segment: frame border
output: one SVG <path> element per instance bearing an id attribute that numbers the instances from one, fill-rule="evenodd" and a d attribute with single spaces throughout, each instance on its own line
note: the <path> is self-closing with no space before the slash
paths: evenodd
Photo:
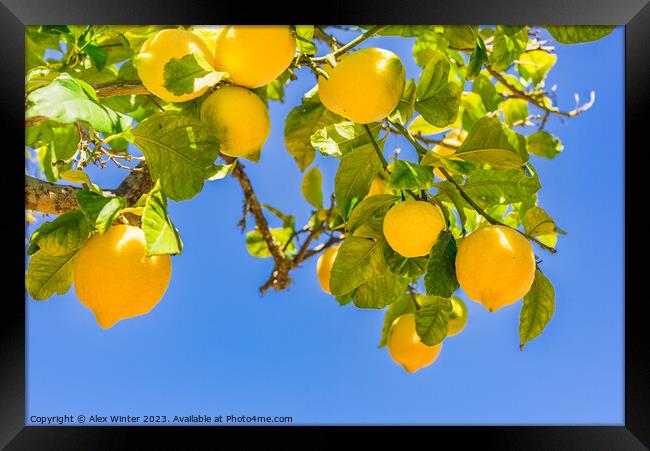
<path id="1" fill-rule="evenodd" d="M 0 77 L 5 88 L 0 105 L 4 122 L 12 132 L 4 137 L 23 141 L 24 123 L 20 111 L 24 111 L 24 26 L 34 24 L 69 23 L 159 23 L 250 23 L 311 22 L 310 17 L 325 23 L 357 23 L 361 17 L 367 23 L 461 23 L 610 24 L 625 25 L 625 143 L 625 212 L 626 298 L 631 300 L 625 307 L 625 426 L 501 426 L 497 427 L 437 426 L 434 433 L 454 441 L 496 446 L 500 449 L 538 449 L 641 450 L 650 448 L 650 342 L 647 338 L 646 291 L 642 285 L 647 265 L 642 259 L 650 246 L 650 226 L 637 215 L 649 189 L 641 185 L 645 166 L 638 158 L 649 158 L 644 154 L 642 123 L 650 95 L 650 53 L 650 5 L 647 0 L 589 1 L 544 0 L 543 6 L 509 0 L 501 0 L 479 5 L 467 0 L 460 0 L 433 5 L 425 0 L 416 0 L 403 4 L 386 0 L 377 1 L 333 2 L 324 10 L 297 17 L 296 12 L 305 10 L 305 4 L 292 7 L 288 4 L 257 8 L 253 18 L 249 9 L 194 0 L 183 2 L 182 12 L 177 1 L 162 0 L 155 3 L 131 0 L 102 1 L 98 0 L 3 0 L 0 4 L 0 38 L 4 44 L 5 64 L 0 65 Z M 209 433 L 228 434 L 239 431 L 248 435 L 247 428 L 228 426 L 219 428 L 201 427 L 43 427 L 25 426 L 26 387 L 25 380 L 26 360 L 25 305 L 15 301 L 26 296 L 17 281 L 24 277 L 24 272 L 12 277 L 5 272 L 6 288 L 13 287 L 0 316 L 0 406 L 0 446 L 9 449 L 42 449 L 56 445 L 57 449 L 83 449 L 126 448 L 136 437 L 159 440 L 169 449 L 176 438 L 186 447 L 188 439 Z M 3 245 L 12 261 L 22 259 L 26 263 L 24 244 L 25 228 L 19 191 L 22 177 L 16 171 L 1 178 L 3 199 L 7 213 L 0 225 L 3 236 L 14 236 Z M 331 435 L 313 426 L 296 427 L 252 426 L 274 435 L 297 429 L 323 440 Z M 380 439 L 407 427 L 387 428 L 362 427 L 354 428 Z M 22 157 L 19 152 L 6 152 L 8 164 L 17 165 Z M 349 432 L 352 427 L 336 427 Z M 17 148 L 25 143 L 15 142 Z"/>

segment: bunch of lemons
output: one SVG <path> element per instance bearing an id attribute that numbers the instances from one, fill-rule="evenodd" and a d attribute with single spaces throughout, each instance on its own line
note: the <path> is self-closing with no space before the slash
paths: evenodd
<path id="1" fill-rule="evenodd" d="M 199 97 L 207 92 L 208 87 L 187 94 L 177 95 L 165 88 L 165 65 L 173 59 L 193 55 L 199 60 L 208 62 L 214 70 L 228 73 L 228 82 L 212 92 L 203 100 L 200 110 L 200 119 L 220 141 L 221 153 L 234 157 L 249 157 L 260 150 L 267 138 L 270 128 L 270 120 L 267 108 L 257 95 L 249 90 L 268 84 L 284 72 L 290 64 L 296 52 L 296 39 L 289 26 L 227 26 L 212 32 L 195 33 L 182 29 L 165 29 L 150 37 L 143 45 L 135 60 L 136 69 L 142 82 L 149 91 L 167 102 L 185 102 Z M 78 254 L 74 280 L 75 290 L 80 301 L 94 312 L 99 326 L 109 328 L 121 320 L 148 313 L 159 303 L 167 289 L 171 275 L 171 260 L 168 255 L 146 256 L 145 236 L 142 229 L 128 225 L 114 225 L 104 234 L 95 234 Z"/>

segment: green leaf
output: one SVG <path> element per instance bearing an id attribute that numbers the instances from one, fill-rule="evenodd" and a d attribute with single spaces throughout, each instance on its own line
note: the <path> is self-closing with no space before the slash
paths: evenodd
<path id="1" fill-rule="evenodd" d="M 554 65 L 557 59 L 557 55 L 541 50 L 535 50 L 523 53 L 518 59 L 517 70 L 524 80 L 532 81 L 534 85 L 538 85 L 543 81 L 547 74 Z"/>
<path id="2" fill-rule="evenodd" d="M 422 257 L 408 258 L 402 256 L 390 248 L 387 244 L 384 248 L 384 256 L 391 272 L 399 276 L 413 279 L 418 278 L 425 274 L 428 258 L 427 256 Z"/>
<path id="3" fill-rule="evenodd" d="M 30 257 L 26 278 L 26 286 L 27 290 L 34 300 L 44 300 L 55 294 L 63 294 L 69 290 L 73 281 L 75 266 L 75 259 L 79 250 L 74 250 L 68 253 L 61 255 L 53 255 L 49 254 L 43 250 L 40 250 Z"/>
<path id="4" fill-rule="evenodd" d="M 353 209 L 346 223 L 346 227 L 349 232 L 353 232 L 354 231 L 363 224 L 373 219 L 382 218 L 399 198 L 396 196 L 388 194 L 380 194 L 382 195 L 377 195 L 366 197 Z"/>
<path id="5" fill-rule="evenodd" d="M 479 94 L 472 92 L 464 92 L 461 97 L 462 125 L 467 132 L 471 132 L 471 131 L 478 120 L 486 116 L 486 111 L 482 99 Z"/>
<path id="6" fill-rule="evenodd" d="M 480 96 L 486 111 L 490 112 L 494 111 L 498 108 L 501 101 L 501 96 L 497 91 L 494 85 L 487 76 L 482 74 L 476 78 L 472 86 L 472 91 Z"/>
<path id="7" fill-rule="evenodd" d="M 246 234 L 246 247 L 248 252 L 253 256 L 259 258 L 266 258 L 272 256 L 266 243 L 260 231 L 258 230 L 252 230 Z M 293 229 L 286 227 L 281 228 L 274 228 L 270 229 L 274 243 L 282 250 L 286 245 L 287 247 L 285 251 L 286 254 L 295 254 L 296 250 L 292 240 L 287 246 L 287 242 L 293 238 Z"/>
<path id="8" fill-rule="evenodd" d="M 598 40 L 610 34 L 616 26 L 602 25 L 593 25 L 589 26 L 579 25 L 574 25 L 572 26 L 544 26 L 549 32 L 559 43 L 568 44 L 590 42 Z"/>
<path id="9" fill-rule="evenodd" d="M 370 142 L 370 139 L 363 125 L 352 122 L 347 121 L 329 125 L 316 131 L 310 138 L 312 146 L 323 154 L 338 157 L 340 157 L 354 149 Z M 374 138 L 377 139 L 381 129 L 381 122 L 369 124 L 368 125 Z"/>
<path id="10" fill-rule="evenodd" d="M 67 254 L 82 247 L 86 242 L 90 236 L 90 229 L 87 221 L 82 212 L 76 210 L 72 210 L 61 215 L 52 221 L 47 222 L 41 225 L 32 235 L 30 239 L 31 244 L 30 249 L 32 253 L 39 249 L 48 254 L 54 256 L 59 256 Z"/>
<path id="11" fill-rule="evenodd" d="M 106 197 L 101 194 L 95 192 L 88 189 L 84 189 L 77 192 L 76 197 L 79 205 L 89 224 L 101 234 L 105 233 L 110 227 L 122 208 L 126 207 L 126 202 L 124 198 L 118 196 L 112 197 Z"/>
<path id="12" fill-rule="evenodd" d="M 459 285 L 456 277 L 455 266 L 455 261 L 457 248 L 455 239 L 450 232 L 442 231 L 437 241 L 431 250 L 427 265 L 427 272 L 424 278 L 424 282 L 427 295 L 433 295 L 448 298 L 458 289 Z"/>
<path id="13" fill-rule="evenodd" d="M 386 272 L 387 268 L 383 255 L 383 240 L 376 240 L 355 236 L 348 236 L 343 242 L 340 247 L 333 265 L 331 274 L 330 287 L 331 293 L 335 296 L 341 296 L 348 293 L 372 279 L 381 275 Z"/>
<path id="14" fill-rule="evenodd" d="M 203 124 L 176 111 L 166 111 L 151 116 L 137 126 L 133 131 L 136 144 L 145 156 L 153 180 L 160 179 L 162 191 L 170 198 L 177 201 L 190 199 L 202 190 L 205 179 L 214 175 L 215 167 L 214 162 L 219 154 L 219 142 Z"/>
<path id="15" fill-rule="evenodd" d="M 287 69 L 277 78 L 266 85 L 266 95 L 269 100 L 280 102 L 284 102 L 284 87 L 291 79 L 291 70 Z"/>
<path id="16" fill-rule="evenodd" d="M 520 349 L 523 349 L 524 345 L 541 334 L 553 315 L 555 308 L 555 292 L 552 284 L 546 276 L 538 270 L 536 270 L 535 279 L 530 290 L 524 297 L 522 308 L 520 315 L 519 331 L 520 341 Z"/>
<path id="17" fill-rule="evenodd" d="M 342 157 L 335 178 L 335 196 L 337 204 L 344 218 L 348 217 L 353 206 L 368 194 L 373 179 L 381 168 L 381 162 L 374 149 L 372 144 L 366 144 L 354 149 Z M 378 144 L 383 146 L 383 141 Z"/>
<path id="18" fill-rule="evenodd" d="M 497 118 L 485 117 L 478 120 L 459 149 L 453 156 L 479 164 L 488 164 L 495 169 L 502 168 L 518 168 L 528 160 L 525 142 L 525 138 L 511 130 Z"/>
<path id="19" fill-rule="evenodd" d="M 457 116 L 462 90 L 458 84 L 452 81 L 448 81 L 449 67 L 449 61 L 441 54 L 439 54 L 428 62 L 423 71 L 417 84 L 415 110 L 422 115 L 425 120 L 434 126 L 441 127 L 448 125 L 454 122 Z"/>
<path id="20" fill-rule="evenodd" d="M 61 163 L 70 159 L 76 152 L 79 139 L 78 131 L 74 125 L 53 126 L 52 121 L 45 121 L 39 125 L 39 130 L 34 133 L 38 138 L 31 137 L 32 140 L 36 139 L 43 146 L 38 146 L 37 153 L 41 167 L 49 182 L 56 182 L 60 177 L 60 173 L 67 170 L 71 167 L 71 163 L 61 164 Z M 26 145 L 32 145 L 35 149 L 36 146 L 26 142 Z M 26 132 L 31 129 L 27 127 Z"/>
<path id="21" fill-rule="evenodd" d="M 405 190 L 412 189 L 410 190 L 428 189 L 433 186 L 434 178 L 432 167 L 413 163 L 403 160 L 395 160 L 393 163 L 393 168 L 389 178 L 389 183 L 392 188 Z"/>
<path id="22" fill-rule="evenodd" d="M 540 130 L 526 137 L 526 143 L 528 152 L 541 157 L 552 159 L 556 157 L 564 148 L 559 139 L 548 132 L 543 130 Z"/>
<path id="23" fill-rule="evenodd" d="M 85 184 L 89 185 L 92 183 L 89 177 L 83 170 L 77 169 L 71 169 L 59 173 L 61 179 L 74 183 L 79 184 Z"/>
<path id="24" fill-rule="evenodd" d="M 421 35 L 417 38 L 413 47 L 413 53 L 415 61 L 421 67 L 426 66 L 429 61 L 441 53 L 445 53 L 449 44 L 447 40 L 441 34 L 432 31 Z"/>
<path id="25" fill-rule="evenodd" d="M 464 50 L 473 48 L 478 34 L 478 27 L 473 25 L 446 25 L 444 28 L 444 36 L 451 46 Z"/>
<path id="26" fill-rule="evenodd" d="M 296 41 L 298 49 L 301 54 L 314 55 L 317 51 L 317 46 L 313 43 L 314 29 L 314 25 L 295 25 L 296 35 Z"/>
<path id="27" fill-rule="evenodd" d="M 498 71 L 505 71 L 519 56 L 525 50 L 528 40 L 528 31 L 526 27 L 522 28 L 516 33 L 509 35 L 499 26 L 493 40 L 492 67 Z"/>
<path id="28" fill-rule="evenodd" d="M 426 296 L 420 295 L 417 299 L 423 307 L 415 312 L 416 331 L 422 343 L 428 346 L 433 346 L 440 343 L 446 338 L 448 331 L 448 317 L 452 310 L 451 300 L 437 296 Z"/>
<path id="29" fill-rule="evenodd" d="M 525 211 L 523 222 L 524 228 L 527 235 L 534 237 L 542 236 L 552 234 L 559 234 L 566 235 L 565 231 L 557 227 L 553 218 L 543 209 L 541 207 L 533 206 Z"/>
<path id="30" fill-rule="evenodd" d="M 304 198 L 314 207 L 321 210 L 323 204 L 322 185 L 322 176 L 318 167 L 314 167 L 307 172 L 306 172 L 302 179 L 301 190 Z"/>
<path id="31" fill-rule="evenodd" d="M 390 272 L 385 273 L 368 281 L 354 290 L 352 297 L 354 304 L 357 308 L 363 308 L 380 309 L 393 303 L 403 295 L 408 284 L 408 280 L 404 277 L 400 277 Z"/>
<path id="32" fill-rule="evenodd" d="M 123 114 L 118 113 L 99 103 L 93 88 L 84 82 L 65 73 L 60 75 L 51 83 L 30 93 L 27 99 L 28 109 L 24 118 L 28 119 L 43 116 L 60 123 L 71 124 L 78 122 L 87 123 L 100 132 L 113 133 L 119 133 L 131 126 L 131 118 Z"/>
<path id="33" fill-rule="evenodd" d="M 213 67 L 199 54 L 190 53 L 180 58 L 172 58 L 164 65 L 164 88 L 175 95 L 179 96 L 200 91 L 205 88 L 215 85 L 228 76 L 226 72 L 215 71 Z"/>
<path id="34" fill-rule="evenodd" d="M 463 190 L 473 199 L 484 205 L 492 206 L 498 204 L 502 205 L 517 202 L 524 201 L 529 198 L 541 188 L 540 180 L 536 175 L 532 176 L 527 176 L 521 170 L 513 169 L 497 171 L 478 169 L 468 177 L 466 182 L 463 186 Z"/>
<path id="35" fill-rule="evenodd" d="M 97 71 L 102 71 L 106 65 L 108 58 L 107 53 L 100 47 L 94 44 L 86 42 L 82 45 L 84 53 L 88 56 L 92 63 L 94 67 Z"/>
<path id="36" fill-rule="evenodd" d="M 231 174 L 237 163 L 237 159 L 233 163 L 229 164 L 215 164 L 211 170 L 208 175 L 207 180 L 212 181 L 222 179 Z"/>
<path id="37" fill-rule="evenodd" d="M 180 235 L 170 218 L 167 211 L 167 200 L 160 188 L 160 181 L 157 181 L 149 194 L 145 203 L 142 219 L 142 227 L 145 235 L 146 251 L 146 256 L 161 255 L 173 255 L 181 253 L 183 245 Z"/>
<path id="38" fill-rule="evenodd" d="M 404 125 L 408 123 L 412 117 L 415 111 L 416 89 L 416 83 L 410 78 L 405 85 L 403 93 L 397 106 L 393 112 L 387 117 L 390 121 Z"/>
<path id="39" fill-rule="evenodd" d="M 528 102 L 523 99 L 513 98 L 509 98 L 503 103 L 504 119 L 506 123 L 510 126 L 517 122 L 521 121 L 525 121 L 528 116 Z"/>
<path id="40" fill-rule="evenodd" d="M 343 121 L 343 118 L 329 111 L 321 104 L 319 100 L 309 99 L 303 99 L 303 103 L 290 111 L 285 120 L 284 135 L 285 146 L 297 163 L 302 172 L 314 161 L 315 153 L 311 143 L 311 135 L 316 131 L 331 124 Z"/>
<path id="41" fill-rule="evenodd" d="M 484 42 L 479 35 L 476 38 L 476 44 L 469 61 L 466 73 L 466 80 L 474 80 L 480 73 L 483 65 L 489 61 L 487 50 Z"/>
<path id="42" fill-rule="evenodd" d="M 415 306 L 412 298 L 410 294 L 404 293 L 403 295 L 390 305 L 386 312 L 382 329 L 382 333 L 379 345 L 380 348 L 386 347 L 390 329 L 395 319 L 404 314 L 415 312 Z"/>

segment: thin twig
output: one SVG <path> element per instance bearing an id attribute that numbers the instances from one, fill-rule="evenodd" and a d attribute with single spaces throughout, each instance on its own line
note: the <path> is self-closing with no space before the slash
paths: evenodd
<path id="1" fill-rule="evenodd" d="M 372 37 L 379 32 L 388 27 L 385 25 L 380 26 L 375 26 L 371 28 L 351 41 L 332 52 L 327 55 L 319 57 L 311 58 L 312 61 L 316 63 L 321 63 L 325 62 L 330 58 L 335 58 L 343 54 L 358 45 L 362 42 Z"/>

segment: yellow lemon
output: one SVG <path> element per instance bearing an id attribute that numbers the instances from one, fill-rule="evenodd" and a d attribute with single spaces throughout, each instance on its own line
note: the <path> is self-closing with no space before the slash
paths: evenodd
<path id="1" fill-rule="evenodd" d="M 457 278 L 461 286 L 469 298 L 481 303 L 490 311 L 495 311 L 504 306 L 514 303 L 528 292 L 533 282 L 535 276 L 536 262 L 531 244 L 524 236 L 514 229 L 505 226 L 491 225 L 476 230 L 460 242 L 455 262 Z"/>
<path id="2" fill-rule="evenodd" d="M 383 233 L 390 247 L 404 257 L 410 258 L 428 255 L 431 249 L 438 239 L 440 232 L 445 228 L 445 221 L 439 209 L 428 202 L 408 200 L 397 204 L 390 209 L 385 216 L 383 223 Z"/>
<path id="3" fill-rule="evenodd" d="M 467 136 L 467 132 L 463 129 L 454 129 L 447 134 L 442 141 L 442 143 L 434 146 L 433 151 L 439 155 L 446 157 L 453 155 L 464 141 Z M 434 168 L 434 173 L 441 179 L 445 180 L 444 176 L 438 168 Z"/>
<path id="4" fill-rule="evenodd" d="M 385 180 L 379 176 L 375 176 L 373 180 L 369 191 L 366 197 L 369 197 L 374 195 L 387 194 L 388 190 Z"/>
<path id="5" fill-rule="evenodd" d="M 319 257 L 317 261 L 317 274 L 320 285 L 324 292 L 330 294 L 330 280 L 332 268 L 335 259 L 339 248 L 338 244 L 337 246 L 332 246 L 325 250 Z"/>
<path id="6" fill-rule="evenodd" d="M 226 28 L 218 37 L 215 55 L 215 67 L 220 71 L 228 72 L 231 81 L 235 84 L 249 88 L 256 88 L 267 84 L 274 80 L 288 68 L 296 52 L 296 40 L 289 26 L 259 26 L 233 25 Z"/>
<path id="7" fill-rule="evenodd" d="M 114 225 L 104 235 L 96 234 L 91 238 L 77 255 L 74 282 L 76 293 L 81 303 L 93 311 L 100 326 L 107 329 L 119 321 L 148 313 L 162 298 L 169 284 L 171 273 L 171 261 L 169 255 L 162 255 L 149 257 L 145 257 L 145 238 L 142 229 L 126 225 Z"/>
<path id="8" fill-rule="evenodd" d="M 448 317 L 448 336 L 452 336 L 457 334 L 464 329 L 467 322 L 468 317 L 467 310 L 465 303 L 459 298 L 455 296 L 451 296 L 451 303 L 452 309 Z"/>
<path id="9" fill-rule="evenodd" d="M 394 361 L 403 366 L 408 372 L 412 373 L 421 368 L 431 365 L 437 358 L 442 347 L 442 343 L 432 346 L 428 346 L 422 343 L 416 331 L 415 315 L 411 312 L 398 317 L 393 321 L 388 338 L 388 349 L 390 354 Z"/>
<path id="10" fill-rule="evenodd" d="M 221 25 L 205 25 L 201 26 L 191 26 L 191 32 L 198 36 L 202 38 L 207 47 L 210 49 L 211 55 L 215 55 L 216 49 L 217 41 L 221 33 L 227 26 Z"/>
<path id="11" fill-rule="evenodd" d="M 147 89 L 157 96 L 168 102 L 182 102 L 196 98 L 200 96 L 207 91 L 207 87 L 192 93 L 177 95 L 164 88 L 164 67 L 173 58 L 181 58 L 193 53 L 198 60 L 203 59 L 212 65 L 214 61 L 213 56 L 208 47 L 202 39 L 189 31 L 178 29 L 165 29 L 150 37 L 142 46 L 140 52 L 135 59 L 135 64 L 139 77 Z"/>
<path id="12" fill-rule="evenodd" d="M 203 101 L 200 111 L 201 120 L 211 131 L 220 142 L 220 152 L 229 156 L 251 158 L 261 149 L 267 138 L 270 130 L 270 119 L 268 109 L 257 95 L 242 87 L 229 85 L 223 86 L 212 93 Z"/>
<path id="13" fill-rule="evenodd" d="M 324 67 L 329 76 L 327 80 L 323 76 L 318 76 L 318 89 L 320 98 L 324 106 L 331 111 L 357 123 L 365 124 L 381 120 L 396 108 L 400 100 L 405 84 L 405 69 L 399 57 L 393 52 L 377 48 L 366 48 L 348 55 L 344 58 L 333 68 Z"/>

